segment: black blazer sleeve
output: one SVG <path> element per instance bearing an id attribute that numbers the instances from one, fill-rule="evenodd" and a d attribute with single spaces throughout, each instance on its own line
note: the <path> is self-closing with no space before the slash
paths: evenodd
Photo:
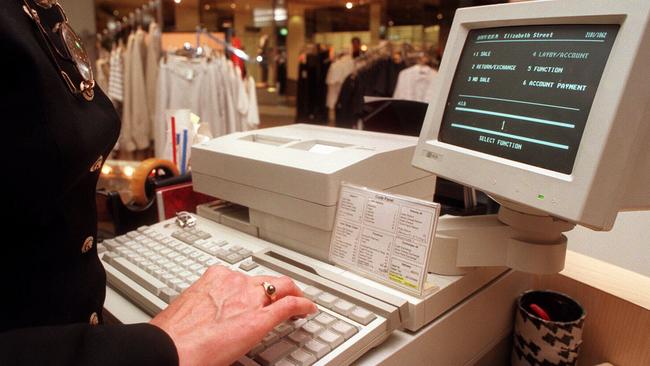
<path id="1" fill-rule="evenodd" d="M 26 328 L 0 333 L 0 364 L 5 365 L 156 365 L 162 366 L 179 364 L 175 347 L 172 341 L 164 331 L 150 324 L 92 326 L 85 324 L 75 324 L 64 326 Z"/>
<path id="2" fill-rule="evenodd" d="M 2 151 L 0 161 L 3 171 L 0 197 L 4 217 L 0 221 L 0 249 L 0 277 L 6 280 L 0 285 L 3 296 L 0 305 L 0 365 L 174 365 L 178 363 L 176 348 L 167 334 L 157 327 L 147 324 L 110 326 L 89 324 L 101 323 L 106 284 L 104 271 L 96 250 L 97 224 L 95 194 L 99 171 L 93 167 L 111 152 L 119 133 L 119 118 L 107 97 L 97 87 L 94 100 L 90 102 L 72 94 L 63 80 L 55 60 L 76 84 L 81 76 L 73 64 L 48 51 L 48 42 L 22 8 L 23 0 L 5 0 L 0 8 L 0 54 L 4 56 L 2 83 L 0 90 L 0 116 L 2 123 Z M 61 16 L 55 8 L 47 10 L 37 7 L 32 0 L 27 0 L 38 11 L 50 38 L 58 49 L 64 47 L 57 35 L 51 31 L 55 23 L 61 21 Z M 93 245 L 89 251 L 83 245 L 91 240 Z"/>

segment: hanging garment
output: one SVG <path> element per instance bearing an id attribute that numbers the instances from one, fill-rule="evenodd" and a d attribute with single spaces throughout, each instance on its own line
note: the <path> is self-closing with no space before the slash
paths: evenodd
<path id="1" fill-rule="evenodd" d="M 326 81 L 328 90 L 326 103 L 328 108 L 335 109 L 337 100 L 343 83 L 347 77 L 351 74 L 354 69 L 354 61 L 351 56 L 345 55 L 333 63 L 332 64 L 328 72 Z"/>
<path id="2" fill-rule="evenodd" d="M 246 131 L 255 129 L 259 128 L 260 123 L 259 110 L 257 102 L 256 89 L 256 84 L 254 79 L 249 76 L 246 80 L 246 86 L 248 98 L 248 110 L 246 116 L 246 122 L 243 127 L 243 130 Z"/>
<path id="3" fill-rule="evenodd" d="M 327 123 L 327 109 L 325 103 L 325 88 L 322 59 L 321 55 L 315 54 L 308 54 L 303 62 L 299 63 L 299 74 L 296 122 L 302 123 L 323 124 Z"/>
<path id="4" fill-rule="evenodd" d="M 393 98 L 417 101 L 428 103 L 432 98 L 432 86 L 436 80 L 437 72 L 432 68 L 426 65 L 415 65 L 401 71 L 399 75 Z"/>
<path id="5" fill-rule="evenodd" d="M 158 83 L 158 94 L 155 113 L 156 119 L 154 123 L 155 147 L 155 154 L 159 157 L 163 157 L 166 140 L 166 132 L 171 122 L 165 120 L 165 111 L 171 109 L 188 109 L 203 118 L 208 116 L 201 116 L 206 113 L 201 110 L 202 84 L 203 77 L 207 70 L 202 63 L 187 62 L 180 58 L 175 59 L 170 56 L 166 64 L 161 61 Z"/>
<path id="6" fill-rule="evenodd" d="M 132 117 L 131 109 L 133 104 L 132 99 L 131 86 L 131 69 L 132 65 L 130 61 L 133 50 L 133 46 L 135 39 L 135 34 L 130 34 L 128 38 L 126 48 L 123 54 L 124 65 L 123 80 L 124 89 L 123 90 L 123 98 L 124 100 L 122 112 L 122 128 L 121 128 L 119 141 L 120 149 L 129 152 L 136 150 L 136 147 L 132 137 L 133 130 L 131 117 Z"/>
<path id="7" fill-rule="evenodd" d="M 242 80 L 240 69 L 224 57 L 219 57 L 211 59 L 190 59 L 183 57 L 169 55 L 166 63 L 163 59 L 160 62 L 154 123 L 155 153 L 157 157 L 165 158 L 168 131 L 171 122 L 165 119 L 166 111 L 178 109 L 187 109 L 200 117 L 201 123 L 207 125 L 213 137 L 254 128 L 259 125 L 259 117 L 255 92 L 255 81 L 252 77 Z"/>
<path id="8" fill-rule="evenodd" d="M 110 56 L 107 58 L 103 57 L 97 59 L 96 64 L 95 73 L 96 85 L 106 92 L 108 90 L 109 82 L 108 82 L 110 67 Z"/>
<path id="9" fill-rule="evenodd" d="M 110 54 L 109 64 L 110 64 L 108 87 L 108 91 L 107 93 L 109 97 L 114 103 L 119 102 L 123 102 L 124 98 L 123 87 L 124 70 L 123 63 L 123 48 L 120 44 L 112 50 Z"/>
<path id="10" fill-rule="evenodd" d="M 336 105 L 336 126 L 345 127 L 350 128 L 356 126 L 358 121 L 367 113 L 364 109 L 364 96 L 390 97 L 393 95 L 399 74 L 405 67 L 404 62 L 396 62 L 389 57 L 383 57 L 372 62 L 366 65 L 347 77 L 342 86 Z"/>
<path id="11" fill-rule="evenodd" d="M 145 73 L 146 87 L 147 107 L 150 115 L 149 122 L 153 126 L 157 90 L 157 82 L 159 71 L 159 61 L 161 57 L 161 34 L 159 26 L 153 21 L 149 26 L 149 30 L 145 39 L 146 47 L 146 62 Z M 153 128 L 150 126 L 150 139 L 154 138 Z"/>
<path id="12" fill-rule="evenodd" d="M 131 110 L 132 138 L 137 150 L 147 149 L 150 145 L 151 127 L 151 116 L 148 109 L 147 90 L 147 84 L 145 76 L 146 48 L 145 40 L 146 32 L 138 28 L 135 35 L 132 52 L 131 54 L 130 81 L 131 99 L 132 97 Z"/>

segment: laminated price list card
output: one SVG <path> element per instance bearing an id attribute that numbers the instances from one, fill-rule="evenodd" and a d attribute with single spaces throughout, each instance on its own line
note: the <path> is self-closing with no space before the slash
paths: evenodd
<path id="1" fill-rule="evenodd" d="M 331 241 L 329 258 L 334 263 L 409 293 L 422 295 L 427 274 L 427 267 L 436 226 L 440 211 L 440 205 L 435 203 L 402 196 L 384 193 L 344 183 L 342 185 L 338 203 L 334 230 Z"/>

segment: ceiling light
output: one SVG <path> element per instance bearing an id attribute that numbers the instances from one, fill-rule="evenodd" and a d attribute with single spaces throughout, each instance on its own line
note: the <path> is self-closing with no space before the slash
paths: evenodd
<path id="1" fill-rule="evenodd" d="M 353 3 L 351 2 L 346 2 L 345 6 L 348 10 L 353 8 Z"/>

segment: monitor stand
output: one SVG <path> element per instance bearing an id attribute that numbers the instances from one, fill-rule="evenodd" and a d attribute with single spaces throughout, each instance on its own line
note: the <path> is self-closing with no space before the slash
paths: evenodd
<path id="1" fill-rule="evenodd" d="M 445 275 L 463 275 L 475 267 L 504 266 L 527 273 L 546 274 L 558 273 L 563 269 L 568 239 L 562 234 L 573 229 L 575 224 L 511 203 L 502 203 L 497 215 L 458 217 L 443 216 L 439 219 L 429 267 L 430 272 Z"/>

